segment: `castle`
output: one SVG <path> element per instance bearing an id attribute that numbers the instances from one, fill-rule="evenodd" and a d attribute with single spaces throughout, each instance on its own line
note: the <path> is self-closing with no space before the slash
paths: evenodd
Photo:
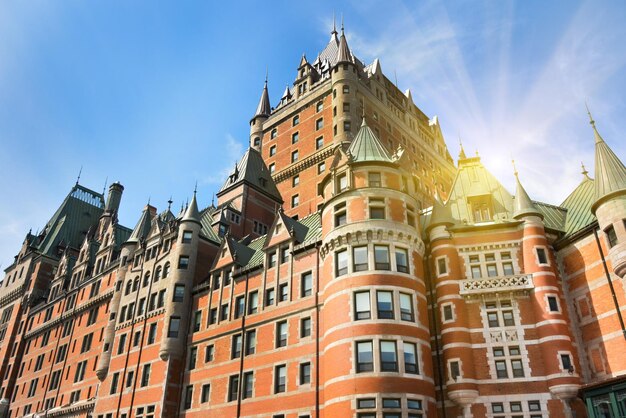
<path id="1" fill-rule="evenodd" d="M 595 142 L 595 178 L 584 171 L 580 183 L 559 206 L 532 200 L 522 185 L 523 173 L 517 174 L 515 195 L 511 195 L 476 157 L 460 153 L 456 167 L 446 147 L 437 118 L 429 118 L 413 102 L 410 91 L 402 92 L 385 76 L 378 60 L 366 65 L 351 52 L 342 27 L 312 62 L 302 55 L 295 79 L 272 108 L 266 83 L 250 125 L 250 146 L 217 193 L 217 203 L 200 210 L 195 189 L 190 203 L 178 213 L 145 205 L 133 230 L 117 223 L 124 186 L 111 184 L 107 197 L 76 183 L 39 234 L 27 234 L 13 264 L 6 268 L 0 291 L 0 416 L 130 418 L 181 417 L 345 418 L 487 417 L 626 417 L 626 333 L 623 317 L 626 310 L 626 168 L 591 123 L 589 147 Z"/>

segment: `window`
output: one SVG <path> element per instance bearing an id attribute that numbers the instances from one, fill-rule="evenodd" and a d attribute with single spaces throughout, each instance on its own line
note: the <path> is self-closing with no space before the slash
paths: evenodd
<path id="1" fill-rule="evenodd" d="M 385 219 L 385 202 L 384 198 L 369 198 L 369 211 L 370 219 Z"/>
<path id="2" fill-rule="evenodd" d="M 322 148 L 324 144 L 323 139 L 323 137 L 319 137 L 317 138 L 316 139 L 316 149 L 318 149 L 318 150 Z"/>
<path id="3" fill-rule="evenodd" d="M 228 400 L 229 402 L 237 400 L 238 396 L 239 376 L 240 375 L 230 375 L 229 379 Z"/>
<path id="4" fill-rule="evenodd" d="M 299 140 L 299 132 L 296 132 L 292 134 L 292 144 L 294 144 L 298 142 Z"/>
<path id="5" fill-rule="evenodd" d="M 112 375 L 112 378 L 110 390 L 110 395 L 112 395 L 116 393 L 117 391 L 119 380 L 119 372 L 117 372 Z"/>
<path id="6" fill-rule="evenodd" d="M 497 302 L 486 302 L 487 318 L 489 327 L 492 328 L 503 326 L 507 327 L 510 326 L 515 326 L 515 322 L 511 305 L 512 302 L 505 300 Z"/>
<path id="7" fill-rule="evenodd" d="M 380 351 L 381 367 L 381 371 L 397 371 L 398 369 L 396 346 L 395 341 L 380 341 Z"/>
<path id="8" fill-rule="evenodd" d="M 126 341 L 127 334 L 122 334 L 120 336 L 117 353 L 118 355 L 123 353 L 125 349 Z"/>
<path id="9" fill-rule="evenodd" d="M 182 243 L 191 243 L 193 234 L 192 231 L 186 230 L 187 231 L 183 231 L 182 238 Z"/>
<path id="10" fill-rule="evenodd" d="M 213 308 L 209 311 L 209 315 L 208 324 L 211 325 L 217 323 L 217 308 Z"/>
<path id="11" fill-rule="evenodd" d="M 257 312 L 258 308 L 258 291 L 254 291 L 249 293 L 248 302 L 248 314 L 253 314 Z"/>
<path id="12" fill-rule="evenodd" d="M 388 246 L 376 245 L 374 246 L 375 266 L 375 270 L 390 270 L 389 250 Z"/>
<path id="13" fill-rule="evenodd" d="M 311 336 L 311 319 L 312 318 L 308 317 L 306 318 L 302 318 L 300 321 L 300 338 L 303 338 Z"/>
<path id="14" fill-rule="evenodd" d="M 292 196 L 291 203 L 292 208 L 294 208 L 298 206 L 299 204 L 299 194 L 298 196 L 297 194 Z"/>
<path id="15" fill-rule="evenodd" d="M 336 181 L 336 189 L 337 193 L 344 192 L 342 191 L 346 190 L 348 185 L 347 180 L 347 176 L 344 172 L 344 174 L 338 175 Z"/>
<path id="16" fill-rule="evenodd" d="M 283 347 L 287 346 L 287 321 L 281 321 L 276 324 L 276 348 Z"/>
<path id="17" fill-rule="evenodd" d="M 551 312 L 558 312 L 560 311 L 557 298 L 556 296 L 548 296 L 547 298 L 549 310 Z"/>
<path id="18" fill-rule="evenodd" d="M 317 119 L 315 124 L 316 130 L 319 130 L 323 128 L 324 124 L 323 118 L 319 118 L 321 119 Z"/>
<path id="19" fill-rule="evenodd" d="M 311 381 L 311 366 L 310 362 L 305 362 L 307 363 L 301 363 L 300 366 L 299 374 L 300 380 L 300 384 L 309 384 Z"/>
<path id="20" fill-rule="evenodd" d="M 210 384 L 205 384 L 202 386 L 201 393 L 201 403 L 205 403 L 209 401 L 210 399 Z"/>
<path id="21" fill-rule="evenodd" d="M 400 303 L 401 319 L 405 321 L 414 321 L 414 316 L 412 300 L 411 295 L 403 293 L 400 293 Z"/>
<path id="22" fill-rule="evenodd" d="M 81 350 L 80 352 L 83 353 L 89 351 L 91 348 L 93 337 L 93 332 L 89 334 L 84 336 L 82 341 Z"/>
<path id="23" fill-rule="evenodd" d="M 407 373 L 418 374 L 419 372 L 417 361 L 417 353 L 416 344 L 407 342 L 403 342 L 404 359 L 405 367 L 405 372 Z"/>
<path id="24" fill-rule="evenodd" d="M 368 174 L 368 183 L 369 187 L 382 187 L 381 174 L 380 172 L 371 172 L 369 173 Z"/>
<path id="25" fill-rule="evenodd" d="M 404 249 L 398 248 L 395 249 L 396 267 L 398 272 L 407 273 L 409 272 L 408 263 L 408 251 Z"/>
<path id="26" fill-rule="evenodd" d="M 294 187 L 298 186 L 300 182 L 299 179 L 299 175 L 295 175 L 292 179 L 292 187 Z"/>
<path id="27" fill-rule="evenodd" d="M 345 202 L 335 205 L 334 210 L 335 213 L 334 218 L 335 222 L 335 227 L 337 227 L 343 225 L 347 223 L 347 217 L 346 206 Z"/>
<path id="28" fill-rule="evenodd" d="M 277 130 L 275 127 L 271 132 L 270 137 L 271 139 L 275 139 L 277 136 Z"/>
<path id="29" fill-rule="evenodd" d="M 373 371 L 373 345 L 372 341 L 361 341 L 356 343 L 357 347 L 356 351 L 357 353 L 357 365 L 356 369 L 357 373 L 362 372 L 369 372 Z"/>
<path id="30" fill-rule="evenodd" d="M 168 338 L 178 338 L 179 331 L 180 325 L 180 317 L 170 317 L 168 332 Z"/>
<path id="31" fill-rule="evenodd" d="M 185 286 L 184 284 L 176 284 L 174 289 L 173 302 L 184 302 Z"/>
<path id="32" fill-rule="evenodd" d="M 57 370 L 52 373 L 50 380 L 49 389 L 50 390 L 56 390 L 58 387 L 60 380 L 61 374 L 61 370 Z"/>
<path id="33" fill-rule="evenodd" d="M 437 268 L 438 276 L 441 276 L 447 274 L 447 269 L 446 258 L 444 257 L 442 257 L 437 259 Z"/>
<path id="34" fill-rule="evenodd" d="M 269 306 L 274 304 L 275 302 L 275 293 L 274 288 L 269 288 L 271 289 L 266 289 L 265 300 L 265 306 Z"/>
<path id="35" fill-rule="evenodd" d="M 276 266 L 277 260 L 277 255 L 275 251 L 273 252 L 271 252 L 268 256 L 268 267 L 271 268 Z"/>
<path id="36" fill-rule="evenodd" d="M 459 361 L 455 360 L 449 362 L 449 368 L 450 378 L 455 381 L 460 377 L 461 377 L 461 373 L 460 365 Z"/>
<path id="37" fill-rule="evenodd" d="M 149 385 L 150 376 L 151 368 L 151 364 L 145 364 L 143 367 L 142 374 L 141 387 L 145 387 Z"/>
<path id="38" fill-rule="evenodd" d="M 295 115 L 292 119 L 292 126 L 295 126 L 299 124 L 299 115 Z"/>
<path id="39" fill-rule="evenodd" d="M 234 318 L 238 318 L 242 316 L 245 310 L 245 299 L 244 295 L 239 295 L 235 300 L 235 307 Z"/>
<path id="40" fill-rule="evenodd" d="M 80 382 L 84 379 L 84 375 L 87 363 L 87 361 L 86 360 L 77 364 L 77 366 L 74 379 L 74 383 Z"/>
<path id="41" fill-rule="evenodd" d="M 367 246 L 362 246 L 360 247 L 353 247 L 353 271 L 355 272 L 368 270 L 368 250 Z"/>
<path id="42" fill-rule="evenodd" d="M 141 331 L 137 331 L 134 333 L 133 340 L 133 347 L 137 347 L 140 344 L 141 340 Z"/>
<path id="43" fill-rule="evenodd" d="M 250 371 L 249 372 L 245 372 L 243 375 L 243 381 L 242 398 L 245 399 L 252 398 L 253 396 L 253 373 L 254 372 Z"/>
<path id="44" fill-rule="evenodd" d="M 239 358 L 241 357 L 242 343 L 242 336 L 241 334 L 237 334 L 232 337 L 231 346 L 231 359 Z"/>
<path id="45" fill-rule="evenodd" d="M 157 324 L 155 323 L 151 323 L 150 326 L 148 336 L 147 345 L 153 344 L 155 342 L 157 329 Z"/>
<path id="46" fill-rule="evenodd" d="M 312 295 L 313 278 L 312 274 L 313 273 L 309 271 L 301 275 L 301 297 L 307 297 Z"/>
<path id="47" fill-rule="evenodd" d="M 573 372 L 574 370 L 570 355 L 568 354 L 560 354 L 560 359 L 562 368 L 564 371 Z"/>
<path id="48" fill-rule="evenodd" d="M 348 102 L 344 102 L 343 105 L 343 113 L 349 113 L 350 111 L 350 103 Z"/>
<path id="49" fill-rule="evenodd" d="M 274 393 L 281 393 L 286 391 L 286 365 L 280 365 L 275 367 L 274 376 Z"/>
<path id="50" fill-rule="evenodd" d="M 344 275 L 348 273 L 348 254 L 346 249 L 339 251 L 335 254 L 336 273 L 336 277 Z"/>
<path id="51" fill-rule="evenodd" d="M 376 406 L 376 399 L 374 398 L 364 398 L 360 399 L 357 399 L 357 409 L 368 409 L 375 408 Z"/>
<path id="52" fill-rule="evenodd" d="M 194 314 L 193 321 L 193 325 L 192 332 L 197 332 L 200 330 L 201 326 L 202 315 L 202 311 L 195 311 Z"/>
<path id="53" fill-rule="evenodd" d="M 537 257 L 539 265 L 540 264 L 548 264 L 548 261 L 546 251 L 544 248 L 536 248 Z"/>
<path id="54" fill-rule="evenodd" d="M 256 330 L 250 330 L 246 332 L 245 351 L 245 355 L 250 355 L 255 353 L 256 349 Z"/>
<path id="55" fill-rule="evenodd" d="M 228 320 L 229 310 L 229 306 L 228 304 L 224 304 L 221 306 L 220 315 L 220 320 L 223 321 Z"/>
<path id="56" fill-rule="evenodd" d="M 324 102 L 320 101 L 316 104 L 316 112 L 318 112 L 322 111 L 323 107 L 323 103 Z"/>
<path id="57" fill-rule="evenodd" d="M 190 409 L 192 405 L 193 391 L 193 385 L 188 385 L 185 390 L 185 394 L 184 407 L 185 410 Z"/>
<path id="58" fill-rule="evenodd" d="M 609 248 L 611 248 L 617 245 L 617 236 L 614 227 L 610 224 L 604 231 L 607 237 Z"/>
<path id="59" fill-rule="evenodd" d="M 324 172 L 325 170 L 325 162 L 322 162 L 318 164 L 318 174 L 320 174 Z"/>
<path id="60" fill-rule="evenodd" d="M 291 153 L 291 162 L 294 163 L 298 161 L 299 154 L 298 150 L 296 150 Z"/>
<path id="61" fill-rule="evenodd" d="M 279 286 L 279 302 L 283 302 L 287 301 L 289 296 L 288 287 L 288 283 L 281 283 Z"/>
<path id="62" fill-rule="evenodd" d="M 275 163 L 271 163 L 268 168 L 271 175 L 272 174 L 275 172 Z"/>
<path id="63" fill-rule="evenodd" d="M 187 269 L 189 264 L 189 257 L 187 256 L 182 255 L 179 257 L 178 268 L 179 269 Z"/>
<path id="64" fill-rule="evenodd" d="M 445 322 L 452 321 L 454 320 L 452 304 L 447 304 L 442 306 L 444 323 Z"/>
<path id="65" fill-rule="evenodd" d="M 343 127 L 344 132 L 350 132 L 351 130 L 351 122 L 349 121 L 344 121 L 343 126 Z"/>
<path id="66" fill-rule="evenodd" d="M 371 319 L 370 291 L 361 291 L 356 293 L 354 298 L 355 302 L 355 319 L 358 320 Z"/>
<path id="67" fill-rule="evenodd" d="M 343 85 L 343 92 L 344 94 L 348 94 L 350 91 L 349 85 Z"/>
<path id="68" fill-rule="evenodd" d="M 269 150 L 269 154 L 270 156 L 274 156 L 276 153 L 276 145 L 272 145 Z"/>

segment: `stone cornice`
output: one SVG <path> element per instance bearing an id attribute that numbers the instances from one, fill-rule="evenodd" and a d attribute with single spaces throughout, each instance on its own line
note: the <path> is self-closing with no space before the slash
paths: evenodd
<path id="1" fill-rule="evenodd" d="M 331 144 L 308 157 L 291 165 L 285 169 L 273 175 L 272 177 L 275 183 L 279 183 L 291 177 L 301 171 L 312 166 L 324 161 L 334 153 L 334 146 Z"/>
<path id="2" fill-rule="evenodd" d="M 0 298 L 0 307 L 3 307 L 16 300 L 22 297 L 24 288 L 25 287 L 25 283 L 23 283 L 23 284 L 17 287 L 5 295 Z"/>

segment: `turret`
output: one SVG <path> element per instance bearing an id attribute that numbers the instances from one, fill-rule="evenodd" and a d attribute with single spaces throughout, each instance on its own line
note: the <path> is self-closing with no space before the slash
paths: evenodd
<path id="1" fill-rule="evenodd" d="M 271 107 L 269 97 L 267 75 L 260 100 L 255 113 L 250 122 L 250 147 L 251 147 L 260 152 L 262 148 L 263 126 L 263 122 L 271 115 Z"/>
<path id="2" fill-rule="evenodd" d="M 599 227 L 604 234 L 611 264 L 615 273 L 623 279 L 626 275 L 626 168 L 622 162 L 614 153 L 600 135 L 593 119 L 589 113 L 591 124 L 593 128 L 595 140 L 595 201 L 591 208 L 598 221 Z"/>
<path id="3" fill-rule="evenodd" d="M 334 69 L 331 76 L 332 82 L 333 129 L 334 131 L 334 143 L 338 144 L 351 141 L 357 129 L 360 111 L 356 93 L 358 85 L 358 74 L 354 59 L 348 45 L 344 31 L 344 26 L 342 21 L 341 34 L 338 43 L 336 61 Z"/>
<path id="4" fill-rule="evenodd" d="M 173 264 L 177 267 L 173 269 L 167 288 L 164 321 L 164 328 L 159 355 L 162 360 L 166 361 L 170 359 L 181 360 L 184 356 L 190 312 L 189 308 L 192 304 L 192 289 L 194 282 L 199 235 L 202 226 L 196 198 L 196 191 L 194 191 L 193 197 L 180 222 L 176 247 L 175 245 Z"/>

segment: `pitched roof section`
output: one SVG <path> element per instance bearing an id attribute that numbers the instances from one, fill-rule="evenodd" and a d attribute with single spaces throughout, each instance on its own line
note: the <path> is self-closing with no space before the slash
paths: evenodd
<path id="1" fill-rule="evenodd" d="M 195 190 L 193 195 L 192 200 L 180 222 L 193 222 L 197 223 L 201 225 L 201 216 L 198 207 L 196 197 L 196 193 Z"/>
<path id="2" fill-rule="evenodd" d="M 591 208 L 595 200 L 595 181 L 585 175 L 582 181 L 560 205 L 567 210 L 564 229 L 566 237 L 574 233 L 595 222 L 596 218 L 592 212 Z"/>
<path id="3" fill-rule="evenodd" d="M 268 87 L 266 78 L 264 86 L 260 100 L 255 113 L 253 119 L 257 117 L 261 116 L 268 117 L 271 113 L 271 107 L 269 98 Z"/>
<path id="4" fill-rule="evenodd" d="M 440 225 L 453 225 L 454 221 L 452 218 L 449 205 L 443 203 L 440 199 L 438 195 L 435 195 L 433 208 L 426 228 L 427 230 L 433 227 Z"/>
<path id="5" fill-rule="evenodd" d="M 150 231 L 153 217 L 157 209 L 149 205 L 146 205 L 143 210 L 141 216 L 129 238 L 127 242 L 130 243 L 137 243 L 146 238 Z"/>
<path id="6" fill-rule="evenodd" d="M 352 55 L 348 46 L 344 31 L 343 25 L 342 24 L 341 35 L 339 41 L 336 62 L 337 64 L 345 62 L 353 63 Z"/>
<path id="7" fill-rule="evenodd" d="M 595 121 L 590 116 L 590 122 L 594 130 L 595 142 L 595 196 L 596 202 L 592 207 L 592 212 L 596 209 L 602 199 L 619 192 L 626 192 L 626 167 L 614 153 L 599 134 L 595 125 Z"/>
<path id="8" fill-rule="evenodd" d="M 392 158 L 373 132 L 366 123 L 364 118 L 359 130 L 348 149 L 348 153 L 351 157 L 353 162 L 363 162 L 368 161 L 385 162 L 389 163 L 393 162 Z"/>
<path id="9" fill-rule="evenodd" d="M 71 190 L 55 213 L 46 225 L 44 229 L 36 238 L 38 242 L 34 245 L 38 250 L 47 255 L 57 257 L 57 246 L 62 242 L 66 245 L 76 248 L 80 247 L 84 239 L 87 232 L 98 223 L 98 219 L 102 214 L 105 206 L 104 199 L 102 195 L 80 185 L 76 184 Z"/>
<path id="10" fill-rule="evenodd" d="M 244 182 L 253 187 L 268 194 L 279 202 L 282 202 L 283 200 L 260 153 L 252 148 L 248 148 L 246 152 L 217 194 L 218 197 L 226 191 L 239 184 Z"/>

